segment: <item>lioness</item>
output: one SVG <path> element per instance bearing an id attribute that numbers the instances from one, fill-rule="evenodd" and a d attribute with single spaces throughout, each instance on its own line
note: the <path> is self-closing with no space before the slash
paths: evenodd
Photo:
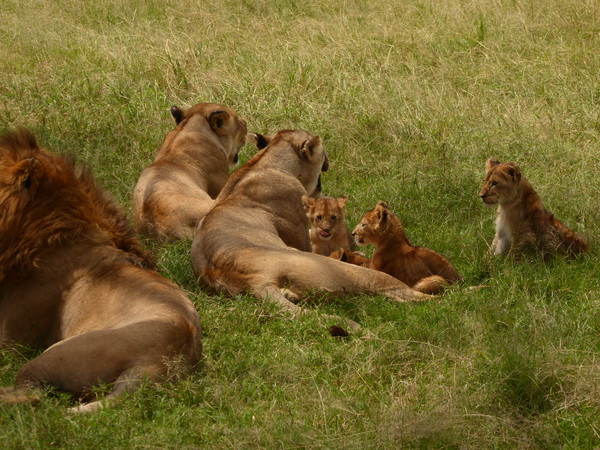
<path id="1" fill-rule="evenodd" d="M 195 273 L 203 284 L 231 295 L 249 292 L 256 296 L 276 303 L 283 309 L 297 314 L 302 309 L 289 300 L 288 296 L 300 295 L 305 291 L 320 290 L 338 294 L 353 293 L 366 293 L 381 294 L 399 302 L 422 300 L 429 297 L 409 288 L 405 284 L 387 274 L 348 264 L 312 253 L 301 196 L 316 192 L 320 174 L 328 168 L 328 162 L 320 137 L 301 130 L 283 130 L 273 136 L 268 145 L 231 176 L 219 195 L 213 208 L 198 225 L 192 245 L 192 265 Z"/>
<path id="2" fill-rule="evenodd" d="M 0 389 L 0 400 L 8 402 L 34 401 L 36 397 L 27 395 L 29 389 L 52 385 L 85 401 L 94 400 L 93 388 L 101 384 L 113 384 L 108 400 L 136 387 L 145 378 L 155 381 L 162 379 L 174 359 L 184 364 L 179 368 L 192 367 L 197 363 L 201 349 L 200 325 L 195 308 L 182 290 L 153 270 L 151 258 L 142 248 L 124 214 L 116 205 L 108 193 L 96 185 L 89 171 L 77 167 L 67 158 L 54 155 L 39 147 L 33 135 L 25 129 L 4 135 L 0 140 L 0 283 L 0 346 L 19 344 L 47 349 L 18 371 L 14 387 Z M 74 409 L 75 412 L 93 411 L 104 404 L 97 400 Z"/>
<path id="3" fill-rule="evenodd" d="M 353 239 L 348 228 L 345 223 L 345 206 L 349 197 L 345 195 L 336 198 L 330 197 L 321 197 L 316 199 L 304 194 L 302 200 L 307 216 L 311 223 L 311 227 L 309 233 L 311 244 L 312 252 L 325 256 L 329 256 L 332 252 L 343 248 L 349 250 L 353 249 Z"/>
<path id="4" fill-rule="evenodd" d="M 447 258 L 430 249 L 412 245 L 407 236 L 400 220 L 384 202 L 378 202 L 375 208 L 365 213 L 361 220 L 352 233 L 359 245 L 375 244 L 376 248 L 371 261 L 370 268 L 382 271 L 395 277 L 418 291 L 430 294 L 439 293 L 444 287 L 461 280 L 461 276 Z"/>
<path id="5" fill-rule="evenodd" d="M 509 255 L 517 257 L 528 251 L 539 251 L 545 257 L 557 252 L 569 255 L 581 253 L 588 249 L 588 244 L 571 230 L 564 225 L 543 207 L 540 197 L 534 190 L 515 162 L 500 163 L 497 159 L 490 158 L 486 163 L 486 176 L 479 196 L 486 205 L 491 206 L 498 205 L 496 224 L 496 233 L 489 251 L 495 255 L 503 254 L 507 249 Z"/>
<path id="6" fill-rule="evenodd" d="M 240 149 L 246 142 L 247 127 L 245 120 L 239 118 L 233 109 L 218 104 L 200 103 L 188 109 L 182 109 L 176 106 L 170 108 L 177 125 L 165 138 L 152 164 L 143 171 L 136 185 L 133 196 L 133 218 L 135 227 L 138 232 L 149 234 L 165 241 L 177 239 L 191 239 L 198 222 L 214 204 L 214 199 L 218 194 L 229 176 L 229 167 L 238 163 Z"/>

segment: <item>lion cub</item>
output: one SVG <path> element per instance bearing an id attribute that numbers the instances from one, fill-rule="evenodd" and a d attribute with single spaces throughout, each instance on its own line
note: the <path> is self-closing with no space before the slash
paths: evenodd
<path id="1" fill-rule="evenodd" d="M 329 197 L 312 198 L 307 195 L 303 195 L 302 200 L 307 216 L 311 223 L 311 228 L 309 233 L 313 253 L 328 256 L 333 252 L 342 248 L 350 250 L 352 249 L 353 240 L 348 228 L 345 223 L 345 208 L 348 198 L 346 195 L 337 198 Z"/>
<path id="2" fill-rule="evenodd" d="M 486 205 L 491 206 L 499 205 L 496 220 L 496 233 L 489 251 L 496 255 L 503 254 L 507 249 L 510 256 L 518 256 L 529 250 L 538 250 L 545 256 L 557 252 L 567 255 L 577 254 L 588 250 L 588 244 L 558 220 L 543 207 L 540 197 L 534 190 L 515 162 L 500 163 L 497 159 L 490 158 L 486 163 L 486 176 L 479 196 Z"/>
<path id="3" fill-rule="evenodd" d="M 359 245 L 373 244 L 377 247 L 371 260 L 371 269 L 379 270 L 395 277 L 414 289 L 423 293 L 434 294 L 440 292 L 442 288 L 461 280 L 461 276 L 448 259 L 432 250 L 423 247 L 413 246 L 407 237 L 400 219 L 394 215 L 387 205 L 383 202 L 378 202 L 377 206 L 366 213 L 352 233 Z"/>

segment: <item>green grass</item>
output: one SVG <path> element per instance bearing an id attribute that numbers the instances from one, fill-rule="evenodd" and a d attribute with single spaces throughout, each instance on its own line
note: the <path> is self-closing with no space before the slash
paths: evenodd
<path id="1" fill-rule="evenodd" d="M 600 158 L 600 4 L 590 0 L 508 0 L 371 2 L 266 0 L 218 1 L 3 1 L 0 8 L 0 129 L 23 125 L 33 130 L 41 144 L 56 152 L 75 153 L 129 211 L 134 183 L 174 123 L 168 111 L 169 105 L 189 106 L 202 100 L 227 104 L 247 119 L 251 131 L 271 133 L 283 128 L 302 128 L 323 136 L 332 166 L 324 178 L 325 195 L 349 194 L 348 221 L 351 227 L 381 199 L 400 216 L 413 242 L 443 252 L 465 276 L 466 284 L 425 305 L 397 305 L 378 297 L 357 296 L 341 301 L 318 300 L 306 308 L 352 318 L 363 325 L 362 334 L 335 340 L 326 333 L 329 323 L 315 313 L 293 321 L 248 295 L 232 298 L 207 294 L 195 282 L 189 262 L 189 243 L 163 245 L 146 238 L 145 244 L 158 255 L 160 271 L 184 288 L 198 309 L 204 331 L 204 356 L 200 370 L 181 381 L 146 387 L 96 415 L 66 417 L 69 397 L 52 392 L 37 407 L 0 405 L 0 446 L 10 448 L 309 447 L 313 448 L 490 447 L 592 448 L 600 446 L 599 398 L 600 262 L 597 251 L 576 260 L 511 262 L 485 254 L 494 233 L 494 213 L 477 199 L 487 157 L 517 161 L 550 211 L 597 247 L 600 236 Z M 18 368 L 37 353 L 31 348 L 0 352 L 0 385 L 11 385 Z M 488 288 L 470 292 L 465 287 L 484 283 Z M 254 152 L 248 145 L 241 158 L 246 161 Z"/>

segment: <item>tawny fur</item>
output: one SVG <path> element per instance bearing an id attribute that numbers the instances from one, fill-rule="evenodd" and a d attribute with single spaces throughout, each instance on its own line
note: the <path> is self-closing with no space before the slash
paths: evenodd
<path id="1" fill-rule="evenodd" d="M 307 216 L 311 223 L 311 227 L 309 233 L 311 244 L 312 252 L 320 255 L 329 256 L 332 252 L 343 248 L 349 250 L 353 250 L 353 239 L 348 228 L 345 223 L 345 207 L 348 199 L 345 195 L 337 198 L 327 197 L 314 198 L 304 195 L 302 200 Z"/>
<path id="2" fill-rule="evenodd" d="M 178 125 L 168 133 L 157 153 L 153 163 L 143 171 L 135 187 L 133 198 L 133 217 L 136 230 L 165 241 L 180 239 L 191 239 L 198 222 L 214 204 L 214 200 L 224 185 L 229 175 L 229 168 L 237 164 L 241 147 L 245 144 L 247 136 L 246 122 L 238 116 L 234 110 L 223 105 L 208 103 L 200 103 L 188 109 L 182 109 L 175 106 L 170 109 Z"/>
<path id="3" fill-rule="evenodd" d="M 344 262 L 351 264 L 369 268 L 371 267 L 371 260 L 360 252 L 350 251 L 344 248 L 341 248 L 331 253 L 330 252 L 329 257 Z"/>
<path id="4" fill-rule="evenodd" d="M 198 225 L 192 246 L 192 267 L 202 284 L 230 295 L 249 293 L 277 304 L 284 310 L 297 313 L 303 310 L 287 298 L 317 291 L 323 291 L 337 294 L 358 293 L 381 294 L 400 302 L 424 300 L 429 297 L 407 287 L 404 283 L 384 273 L 344 263 L 312 253 L 306 223 L 306 216 L 302 202 L 302 196 L 316 191 L 321 171 L 327 169 L 327 158 L 319 137 L 300 130 L 284 130 L 273 136 L 268 146 L 232 175 L 216 200 L 216 204 Z"/>
<path id="5" fill-rule="evenodd" d="M 194 307 L 183 291 L 153 270 L 153 259 L 143 250 L 124 214 L 106 191 L 95 184 L 90 172 L 75 166 L 71 161 L 39 148 L 33 135 L 25 130 L 3 136 L 0 140 L 0 288 L 0 346 L 24 345 L 47 349 L 19 370 L 14 387 L 0 389 L 0 400 L 9 402 L 36 401 L 39 397 L 29 391 L 50 384 L 85 401 L 94 400 L 93 388 L 101 384 L 114 384 L 108 400 L 134 388 L 145 378 L 158 382 L 166 375 L 170 360 L 181 360 L 186 369 L 197 364 L 201 348 L 199 319 Z M 78 412 L 94 410 L 103 404 L 96 401 L 74 409 Z"/>
<path id="6" fill-rule="evenodd" d="M 501 163 L 491 157 L 486 163 L 486 176 L 479 196 L 487 206 L 498 206 L 496 222 L 496 233 L 490 248 L 490 252 L 497 255 L 507 252 L 509 256 L 519 257 L 524 253 L 540 253 L 544 258 L 557 253 L 567 255 L 574 255 L 587 251 L 589 244 L 564 225 L 543 207 L 540 197 L 534 190 L 517 165 L 513 162 Z"/>
<path id="7" fill-rule="evenodd" d="M 403 226 L 400 220 L 389 208 L 384 202 L 379 202 L 373 210 L 367 212 L 352 233 L 359 245 L 375 244 L 376 248 L 371 261 L 371 268 L 389 274 L 402 281 L 414 289 L 424 293 L 433 294 L 439 293 L 444 287 L 460 281 L 462 277 L 447 258 L 430 249 L 412 245 L 407 237 Z"/>

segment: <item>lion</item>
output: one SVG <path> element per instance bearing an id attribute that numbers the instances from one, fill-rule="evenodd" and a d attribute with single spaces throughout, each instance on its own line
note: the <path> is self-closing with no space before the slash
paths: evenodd
<path id="1" fill-rule="evenodd" d="M 437 294 L 445 287 L 460 281 L 462 277 L 448 259 L 431 249 L 412 245 L 407 236 L 401 221 L 391 210 L 386 203 L 379 201 L 375 208 L 365 213 L 361 220 L 352 233 L 359 245 L 375 244 L 376 248 L 371 261 L 370 268 L 384 272 L 402 281 L 417 291 L 429 294 Z"/>
<path id="2" fill-rule="evenodd" d="M 348 228 L 345 223 L 345 208 L 348 198 L 346 195 L 337 198 L 327 197 L 313 198 L 307 195 L 303 195 L 302 200 L 307 216 L 311 223 L 311 227 L 309 233 L 311 244 L 312 252 L 322 255 L 328 256 L 333 252 L 342 248 L 349 250 L 353 250 L 353 239 Z"/>
<path id="3" fill-rule="evenodd" d="M 176 127 L 168 133 L 157 153 L 154 162 L 143 171 L 135 187 L 133 197 L 133 215 L 134 225 L 137 231 L 157 238 L 163 241 L 171 241 L 181 239 L 191 239 L 198 222 L 214 204 L 214 200 L 227 180 L 230 168 L 238 164 L 240 148 L 246 143 L 247 131 L 246 121 L 238 116 L 234 110 L 222 105 L 210 103 L 200 103 L 188 109 L 182 109 L 176 106 L 171 106 L 171 112 L 176 122 Z"/>
<path id="4" fill-rule="evenodd" d="M 587 251 L 589 247 L 588 243 L 578 236 L 563 224 L 544 208 L 540 198 L 523 174 L 517 164 L 513 162 L 500 163 L 497 159 L 490 158 L 486 163 L 486 175 L 479 196 L 486 205 L 491 206 L 498 205 L 496 224 L 496 233 L 489 251 L 496 256 L 508 251 L 508 255 L 517 258 L 528 252 L 539 252 L 545 258 L 556 253 L 560 253 L 566 256 L 572 256 Z"/>
<path id="5" fill-rule="evenodd" d="M 232 174 L 216 200 L 215 206 L 203 219 L 196 230 L 191 253 L 193 270 L 202 285 L 232 295 L 247 293 L 278 305 L 282 311 L 291 312 L 294 317 L 305 310 L 293 302 L 302 295 L 322 291 L 336 294 L 363 293 L 380 294 L 399 302 L 427 300 L 429 296 L 413 290 L 400 281 L 384 273 L 344 263 L 312 252 L 302 200 L 302 195 L 317 195 L 321 171 L 327 171 L 329 163 L 320 137 L 303 130 L 282 130 L 273 136 L 267 146 L 244 165 Z"/>
<path id="6" fill-rule="evenodd" d="M 360 252 L 350 251 L 342 247 L 337 250 L 329 254 L 329 257 L 338 260 L 351 264 L 369 268 L 371 267 L 371 259 L 366 256 Z"/>
<path id="7" fill-rule="evenodd" d="M 172 371 L 173 361 L 179 362 L 181 370 L 193 368 L 199 360 L 202 347 L 199 318 L 193 304 L 181 289 L 152 269 L 154 260 L 144 250 L 124 214 L 107 192 L 95 183 L 89 170 L 77 166 L 69 158 L 53 154 L 39 147 L 33 134 L 25 129 L 6 133 L 0 140 L 0 299 L 0 346 L 25 345 L 46 350 L 23 366 L 17 373 L 14 387 L 0 388 L 0 400 L 7 402 L 35 402 L 42 387 L 51 385 L 85 402 L 71 412 L 95 411 L 106 403 L 95 396 L 94 389 L 100 385 L 112 385 L 107 402 L 137 387 L 143 380 L 158 381 Z"/>

